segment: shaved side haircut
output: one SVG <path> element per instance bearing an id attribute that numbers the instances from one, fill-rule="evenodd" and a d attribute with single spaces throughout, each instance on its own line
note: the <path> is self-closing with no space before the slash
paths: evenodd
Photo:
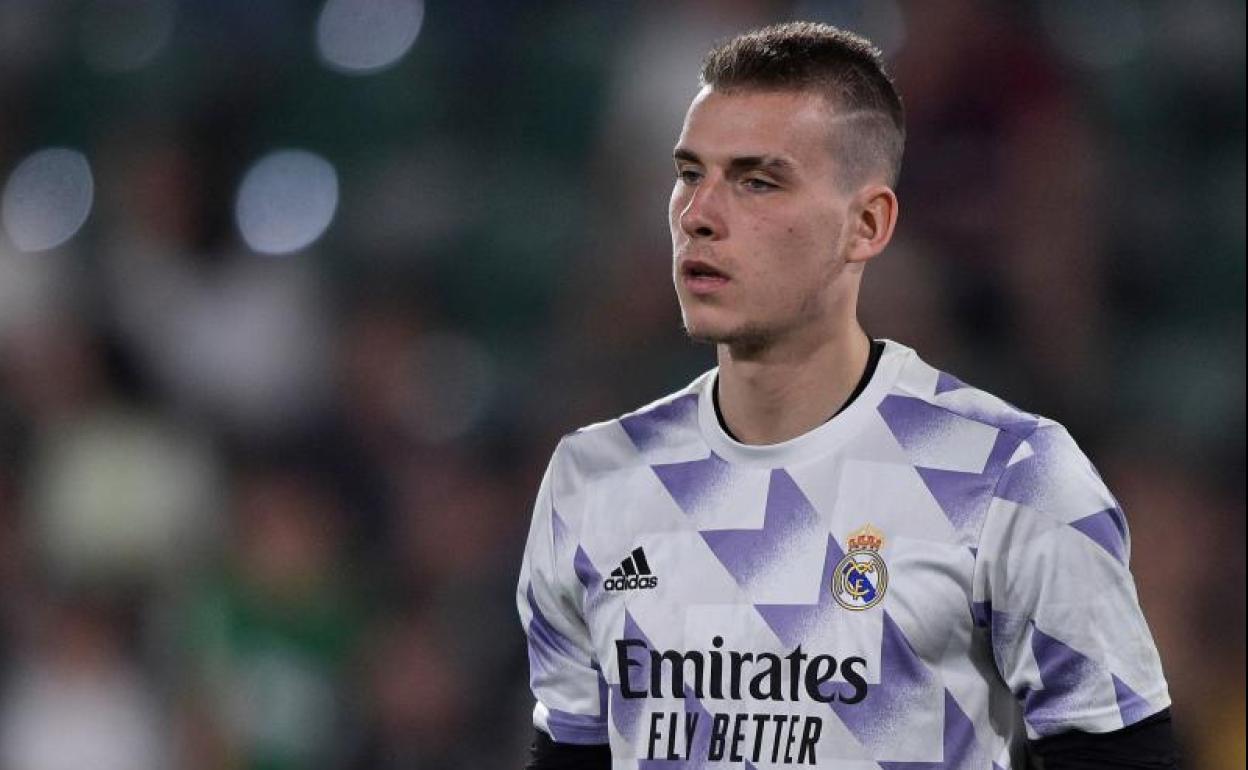
<path id="1" fill-rule="evenodd" d="M 900 170 L 905 138 L 904 112 L 900 96 L 884 66 L 881 52 L 865 38 L 829 25 L 807 22 L 793 22 L 769 26 L 733 37 L 712 49 L 703 60 L 700 76 L 701 84 L 718 92 L 751 91 L 797 91 L 821 94 L 831 108 L 832 151 L 845 175 L 844 187 L 856 187 L 874 178 L 894 187 Z"/>

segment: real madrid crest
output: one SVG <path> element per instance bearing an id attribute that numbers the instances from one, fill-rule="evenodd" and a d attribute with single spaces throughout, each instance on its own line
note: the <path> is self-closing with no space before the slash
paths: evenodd
<path id="1" fill-rule="evenodd" d="M 887 568 L 879 552 L 884 543 L 883 533 L 869 524 L 851 533 L 847 543 L 847 554 L 836 566 L 832 581 L 831 590 L 837 602 L 846 609 L 856 611 L 864 610 L 874 606 L 882 600 L 888 584 Z"/>

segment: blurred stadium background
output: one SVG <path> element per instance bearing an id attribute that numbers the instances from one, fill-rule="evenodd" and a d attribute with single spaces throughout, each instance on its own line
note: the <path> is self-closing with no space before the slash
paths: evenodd
<path id="1" fill-rule="evenodd" d="M 1121 498 L 1133 529 L 1133 563 L 1143 603 L 1164 659 L 1189 768 L 1244 767 L 1244 470 L 1245 6 L 1238 1 L 570 2 L 371 0 L 0 0 L 0 767 L 9 770 L 516 768 L 530 735 L 526 656 L 511 597 L 536 483 L 558 436 L 576 426 L 616 415 L 682 385 L 710 364 L 711 352 L 683 340 L 668 275 L 670 152 L 704 50 L 715 38 L 789 17 L 831 21 L 871 36 L 887 53 L 908 106 L 910 141 L 900 187 L 903 214 L 896 244 L 867 271 L 863 312 L 868 332 L 914 345 L 934 364 L 1068 425 Z"/>

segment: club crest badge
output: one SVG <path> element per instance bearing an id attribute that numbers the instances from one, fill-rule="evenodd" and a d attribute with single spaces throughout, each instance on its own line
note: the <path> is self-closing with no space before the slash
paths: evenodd
<path id="1" fill-rule="evenodd" d="M 884 541 L 883 533 L 869 524 L 851 533 L 847 542 L 847 553 L 835 568 L 831 588 L 834 598 L 845 609 L 859 611 L 871 608 L 882 600 L 888 585 L 888 575 L 887 568 L 880 554 Z"/>

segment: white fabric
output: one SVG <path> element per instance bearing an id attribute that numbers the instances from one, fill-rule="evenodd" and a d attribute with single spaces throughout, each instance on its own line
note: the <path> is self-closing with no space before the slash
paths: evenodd
<path id="1" fill-rule="evenodd" d="M 868 387 L 840 415 L 802 436 L 775 446 L 744 446 L 723 433 L 711 404 L 714 370 L 681 391 L 617 420 L 597 424 L 565 437 L 554 454 L 537 500 L 517 595 L 528 637 L 536 725 L 561 743 L 611 743 L 614 770 L 652 767 L 770 767 L 879 768 L 883 762 L 944 762 L 943 768 L 1019 769 L 1023 740 L 1071 729 L 1105 733 L 1169 706 L 1166 682 L 1127 567 L 1129 541 L 1115 501 L 1065 429 L 939 373 L 907 347 L 888 341 Z M 866 573 L 880 599 L 870 607 L 846 609 L 833 595 L 852 534 L 869 524 L 884 537 L 879 550 L 858 549 L 851 558 L 866 564 L 877 554 L 885 569 Z M 658 583 L 651 589 L 605 590 L 604 582 L 639 547 Z M 859 702 L 823 702 L 805 685 L 809 676 L 825 698 L 830 687 L 852 701 L 858 676 L 866 689 Z M 692 654 L 682 669 L 686 698 L 674 691 L 673 666 L 660 656 Z M 812 661 L 822 654 L 836 658 L 836 674 L 825 684 L 827 669 L 811 671 Z M 741 660 L 738 698 L 731 693 L 733 652 Z"/>

